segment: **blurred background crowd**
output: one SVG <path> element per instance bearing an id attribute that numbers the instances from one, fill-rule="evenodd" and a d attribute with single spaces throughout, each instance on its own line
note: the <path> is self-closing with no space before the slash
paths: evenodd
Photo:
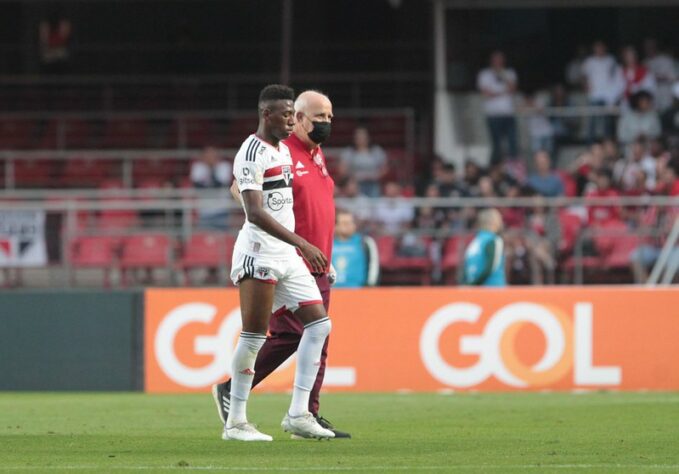
<path id="1" fill-rule="evenodd" d="M 470 7 L 464 2 L 389 0 L 318 2 L 306 0 L 201 2 L 4 2 L 0 30 L 0 175 L 4 239 L 19 247 L 30 239 L 13 225 L 11 212 L 44 212 L 45 251 L 40 264 L 21 264 L 19 256 L 0 258 L 3 284 L 35 286 L 75 283 L 75 270 L 84 269 L 84 284 L 225 282 L 222 269 L 198 263 L 216 259 L 227 266 L 229 246 L 244 217 L 229 193 L 235 150 L 256 125 L 255 96 L 262 84 L 279 81 L 326 92 L 336 105 L 332 136 L 324 148 L 339 207 L 352 213 L 359 233 L 374 237 L 379 256 L 381 283 L 456 284 L 460 275 L 460 260 L 479 209 L 498 206 L 502 214 L 509 281 L 513 284 L 573 282 L 645 282 L 677 218 L 679 187 L 679 68 L 676 23 L 679 7 L 671 2 L 600 2 L 590 8 L 575 8 L 556 0 L 534 9 L 510 0 L 501 8 Z M 159 259 L 135 264 L 151 249 L 157 249 Z M 198 279 L 190 277 L 194 268 L 206 267 Z M 447 120 L 437 112 L 448 107 Z"/>

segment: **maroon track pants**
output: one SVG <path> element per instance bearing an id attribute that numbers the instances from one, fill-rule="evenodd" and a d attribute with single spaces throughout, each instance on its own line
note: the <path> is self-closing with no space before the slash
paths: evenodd
<path id="1" fill-rule="evenodd" d="M 269 326 L 269 336 L 259 352 L 255 364 L 255 373 L 253 381 L 253 387 L 263 380 L 291 356 L 297 350 L 304 329 L 302 323 L 294 317 L 290 310 L 272 314 Z M 309 410 L 312 414 L 317 415 L 319 408 L 319 398 L 325 372 L 329 337 L 325 342 L 321 354 L 320 365 L 315 383 L 310 395 Z M 322 297 L 324 307 L 328 312 L 330 300 L 330 285 L 326 274 L 314 276 Z"/>

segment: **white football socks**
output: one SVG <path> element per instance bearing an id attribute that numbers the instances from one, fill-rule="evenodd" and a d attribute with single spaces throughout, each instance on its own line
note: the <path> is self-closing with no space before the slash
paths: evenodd
<path id="1" fill-rule="evenodd" d="M 246 411 L 247 402 L 252 386 L 254 374 L 254 367 L 257 355 L 266 340 L 266 336 L 262 334 L 242 331 L 240 336 L 234 354 L 232 364 L 232 377 L 230 399 L 230 408 L 226 426 L 229 428 L 241 423 L 247 422 Z"/>
<path id="2" fill-rule="evenodd" d="M 303 415 L 308 412 L 310 393 L 314 385 L 320 364 L 320 357 L 325 341 L 329 334 L 331 329 L 331 320 L 327 317 L 312 322 L 306 325 L 298 348 L 297 361 L 293 392 L 289 415 L 294 417 Z"/>

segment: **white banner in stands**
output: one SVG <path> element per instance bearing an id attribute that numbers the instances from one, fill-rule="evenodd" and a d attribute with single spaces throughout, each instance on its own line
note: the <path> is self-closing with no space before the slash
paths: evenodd
<path id="1" fill-rule="evenodd" d="M 47 264 L 47 255 L 45 237 L 45 213 L 41 211 L 0 211 L 0 267 L 30 267 L 43 266 Z"/>

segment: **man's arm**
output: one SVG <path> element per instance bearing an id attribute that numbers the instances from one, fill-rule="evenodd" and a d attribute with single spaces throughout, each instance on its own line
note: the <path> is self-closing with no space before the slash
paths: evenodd
<path id="1" fill-rule="evenodd" d="M 242 191 L 241 196 L 248 221 L 274 237 L 299 249 L 303 256 L 309 263 L 315 272 L 324 273 L 327 267 L 327 259 L 319 249 L 311 244 L 301 237 L 287 229 L 266 212 L 263 207 L 263 192 L 250 189 Z"/>

